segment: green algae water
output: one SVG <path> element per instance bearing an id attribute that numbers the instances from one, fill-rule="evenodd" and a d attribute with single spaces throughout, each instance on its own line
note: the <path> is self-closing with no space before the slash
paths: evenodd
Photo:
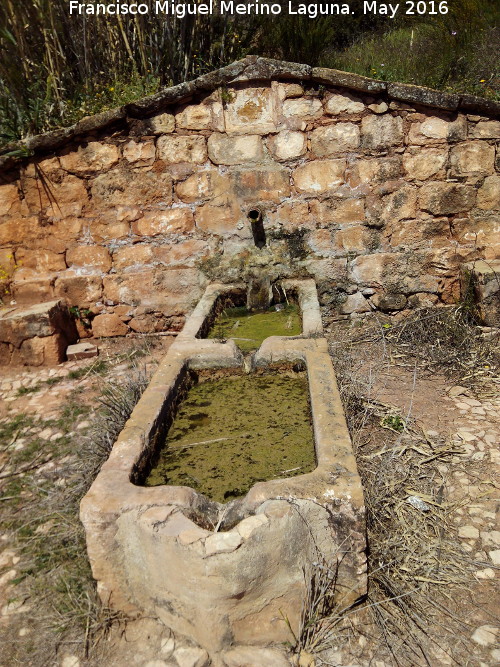
<path id="1" fill-rule="evenodd" d="M 253 376 L 247 375 L 206 381 L 192 387 L 179 409 L 162 448 L 158 461 L 145 482 L 146 487 L 166 484 L 188 486 L 216 501 L 223 502 L 244 495 L 255 482 L 299 475 L 312 471 L 316 465 L 308 395 L 308 386 L 305 378 L 282 375 Z"/>
<path id="2" fill-rule="evenodd" d="M 260 346 L 264 339 L 270 336 L 292 336 L 301 334 L 301 320 L 297 305 L 287 305 L 282 310 L 276 311 L 275 309 L 253 312 L 244 307 L 225 308 L 215 321 L 209 333 L 207 338 L 228 339 L 233 339 L 240 349 L 244 352 L 255 350 Z"/>

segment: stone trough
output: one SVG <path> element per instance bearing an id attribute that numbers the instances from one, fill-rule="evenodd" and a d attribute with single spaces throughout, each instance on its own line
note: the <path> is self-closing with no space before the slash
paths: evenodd
<path id="1" fill-rule="evenodd" d="M 261 647 L 280 642 L 292 642 L 299 631 L 301 612 L 308 585 L 324 563 L 337 574 L 336 598 L 339 606 L 347 606 L 366 593 L 365 525 L 363 495 L 326 340 L 321 337 L 321 323 L 313 281 L 296 281 L 293 285 L 302 312 L 302 336 L 267 338 L 254 357 L 253 364 L 261 369 L 298 361 L 307 371 L 317 466 L 311 473 L 254 483 L 246 495 L 222 505 L 186 486 L 142 486 L 160 440 L 168 429 L 190 376 L 206 369 L 233 369 L 243 373 L 243 357 L 233 341 L 221 342 L 196 338 L 205 331 L 218 297 L 236 286 L 211 285 L 164 358 L 116 442 L 110 456 L 81 504 L 81 517 L 86 529 L 88 552 L 100 595 L 106 605 L 128 613 L 136 611 L 156 616 L 169 627 L 208 650 L 214 665 L 225 665 L 224 653 L 235 646 Z"/>

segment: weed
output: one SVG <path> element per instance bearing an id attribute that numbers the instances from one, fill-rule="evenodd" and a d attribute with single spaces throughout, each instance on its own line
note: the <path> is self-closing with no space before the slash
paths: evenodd
<path id="1" fill-rule="evenodd" d="M 399 415 L 394 415 L 390 414 L 384 416 L 380 421 L 380 425 L 385 428 L 392 430 L 399 433 L 403 432 L 405 429 L 405 420 Z"/>
<path id="2" fill-rule="evenodd" d="M 90 310 L 85 308 L 81 308 L 77 306 L 73 306 L 69 308 L 70 314 L 76 319 L 80 321 L 85 329 L 91 329 L 92 323 L 91 325 L 92 314 Z"/>
<path id="3" fill-rule="evenodd" d="M 224 106 L 225 107 L 230 103 L 233 101 L 235 96 L 233 92 L 226 87 L 221 87 L 220 90 L 220 95 L 223 107 Z"/>
<path id="4" fill-rule="evenodd" d="M 20 397 L 28 394 L 35 393 L 41 389 L 42 386 L 39 382 L 39 384 L 29 387 L 20 387 L 17 391 L 16 395 Z"/>
<path id="5" fill-rule="evenodd" d="M 63 377 L 57 376 L 53 377 L 49 377 L 45 382 L 48 386 L 53 386 L 58 383 L 61 382 L 62 378 Z"/>
<path id="6" fill-rule="evenodd" d="M 104 375 L 109 369 L 107 362 L 103 360 L 98 360 L 90 365 L 79 369 L 70 371 L 67 378 L 75 380 L 81 379 L 90 375 L 91 374 Z"/>

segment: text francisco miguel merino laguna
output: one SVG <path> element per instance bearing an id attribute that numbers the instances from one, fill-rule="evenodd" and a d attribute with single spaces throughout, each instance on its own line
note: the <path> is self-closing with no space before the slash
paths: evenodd
<path id="1" fill-rule="evenodd" d="M 178 2 L 172 0 L 143 3 L 137 2 L 122 2 L 118 0 L 100 3 L 82 3 L 77 0 L 70 0 L 68 5 L 70 15 L 145 15 L 151 13 L 158 15 L 174 16 L 181 19 L 188 15 L 266 15 L 275 16 L 285 13 L 292 15 L 304 15 L 313 19 L 321 15 L 347 15 L 355 13 L 348 3 L 337 3 L 317 2 L 309 4 L 295 2 L 291 0 L 287 3 L 267 2 L 256 0 L 252 2 L 240 2 L 233 0 L 209 0 L 205 2 Z M 390 19 L 394 18 L 403 3 L 382 3 L 375 0 L 364 0 L 362 10 L 364 14 L 372 14 L 383 15 Z M 430 12 L 426 6 L 427 12 L 431 14 L 447 13 L 446 1 L 442 2 L 431 0 L 419 4 L 432 5 Z M 404 3 L 406 5 L 416 5 L 413 1 Z M 401 13 L 415 13 L 412 9 L 408 10 Z M 439 4 L 439 11 L 433 6 Z"/>

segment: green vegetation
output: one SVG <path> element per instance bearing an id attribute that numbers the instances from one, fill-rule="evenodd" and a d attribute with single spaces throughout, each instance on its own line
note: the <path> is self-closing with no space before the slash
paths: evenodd
<path id="1" fill-rule="evenodd" d="M 497 8 L 496 13 L 497 26 L 485 17 L 473 16 L 469 20 L 428 23 L 423 23 L 414 27 L 402 26 L 382 35 L 370 35 L 362 37 L 347 49 L 333 53 L 327 59 L 328 66 L 343 70 L 351 71 L 370 77 L 387 81 L 406 82 L 452 92 L 465 92 L 493 99 L 500 99 L 500 33 Z"/>
<path id="2" fill-rule="evenodd" d="M 293 336 L 301 334 L 301 324 L 299 312 L 297 306 L 288 305 L 279 311 L 272 309 L 265 311 L 252 312 L 243 307 L 226 308 L 218 317 L 209 333 L 208 338 L 223 339 L 232 339 L 244 353 L 257 349 L 265 339 L 271 336 Z"/>
<path id="3" fill-rule="evenodd" d="M 80 368 L 76 370 L 71 371 L 67 374 L 69 379 L 81 379 L 91 374 L 103 375 L 109 370 L 106 362 L 102 360 L 98 360 L 88 366 Z"/>
<path id="4" fill-rule="evenodd" d="M 229 63 L 250 53 L 347 70 L 386 80 L 399 80 L 443 89 L 470 92 L 499 100 L 500 4 L 495 0 L 448 0 L 449 12 L 444 15 L 403 15 L 403 7 L 391 22 L 385 16 L 363 15 L 362 0 L 352 0 L 351 5 L 355 13 L 349 16 L 308 17 L 288 15 L 288 3 L 284 2 L 281 15 L 270 20 L 268 16 L 190 16 L 180 19 L 154 13 L 154 0 L 145 0 L 151 10 L 146 16 L 69 16 L 67 0 L 4 0 L 0 6 L 0 140 L 7 143 L 63 125 L 70 125 L 85 116 L 113 108 Z M 12 146 L 4 150 L 18 154 L 21 149 Z M 222 97 L 227 102 L 227 90 Z"/>
<path id="5" fill-rule="evenodd" d="M 149 486 L 168 484 L 189 486 L 217 501 L 223 502 L 245 494 L 255 482 L 282 477 L 296 476 L 314 470 L 315 457 L 309 405 L 307 381 L 302 377 L 290 377 L 283 375 L 247 376 L 204 382 L 194 386 L 181 406 L 170 429 L 158 463 L 145 482 Z"/>

